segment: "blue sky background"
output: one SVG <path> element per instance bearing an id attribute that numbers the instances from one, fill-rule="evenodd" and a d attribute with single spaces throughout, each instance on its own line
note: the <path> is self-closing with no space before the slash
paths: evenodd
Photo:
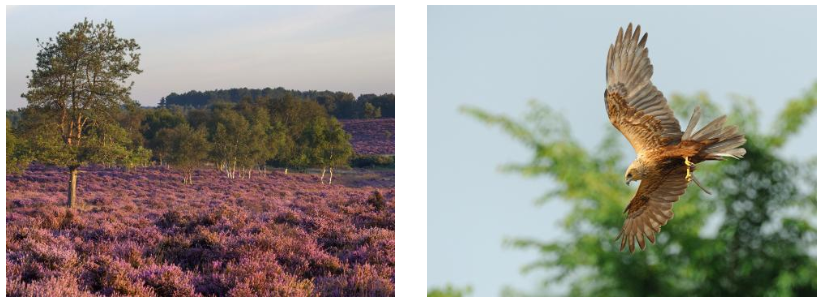
<path id="1" fill-rule="evenodd" d="M 113 6 L 6 6 L 6 109 L 25 107 L 26 101 L 19 96 L 27 89 L 25 76 L 35 67 L 37 49 L 36 38 L 43 40 L 56 36 L 58 31 L 66 31 L 86 17 L 94 21 L 112 20 L 120 38 L 134 38 L 141 47 L 141 68 L 145 72 L 131 78 L 136 82 L 131 96 L 145 105 L 155 106 L 161 97 L 173 92 L 241 87 L 256 88 L 283 86 L 288 89 L 348 91 L 357 95 L 365 93 L 394 93 L 394 6 Z"/>
<path id="2" fill-rule="evenodd" d="M 540 275 L 521 275 L 518 269 L 538 256 L 536 252 L 504 248 L 502 242 L 505 237 L 530 237 L 545 240 L 564 237 L 558 224 L 570 208 L 559 201 L 537 208 L 533 202 L 553 185 L 549 178 L 529 179 L 498 172 L 497 167 L 502 163 L 526 161 L 532 153 L 498 129 L 489 127 L 457 111 L 460 105 L 472 105 L 497 113 L 518 117 L 525 113 L 527 100 L 533 98 L 549 105 L 572 121 L 572 133 L 585 147 L 592 148 L 610 131 L 615 131 L 608 123 L 602 99 L 605 84 L 604 67 L 608 46 L 614 41 L 619 27 L 638 22 L 649 35 L 647 45 L 655 71 L 652 81 L 665 94 L 707 92 L 714 101 L 728 109 L 731 93 L 753 98 L 761 112 L 762 126 L 768 127 L 789 98 L 801 95 L 816 80 L 816 8 L 807 6 L 779 7 L 766 6 L 748 7 L 608 6 L 470 7 L 428 6 L 428 286 L 472 285 L 476 296 L 496 296 L 507 285 L 523 290 L 535 290 L 541 280 Z M 816 155 L 816 114 L 784 149 L 783 155 L 805 159 Z M 627 156 L 634 154 L 627 142 L 622 142 Z M 626 157 L 624 167 L 632 160 Z"/>

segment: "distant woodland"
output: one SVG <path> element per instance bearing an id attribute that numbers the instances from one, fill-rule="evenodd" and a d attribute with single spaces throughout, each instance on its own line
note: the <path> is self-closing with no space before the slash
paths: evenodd
<path id="1" fill-rule="evenodd" d="M 308 91 L 290 90 L 279 87 L 262 89 L 234 88 L 225 90 L 191 91 L 182 94 L 172 93 L 160 100 L 160 107 L 170 107 L 177 106 L 203 108 L 215 103 L 224 102 L 236 103 L 244 99 L 253 101 L 285 98 L 287 96 L 298 99 L 317 101 L 330 115 L 340 119 L 351 119 L 378 118 L 382 117 L 391 118 L 395 117 L 394 100 L 394 94 L 364 94 L 355 98 L 353 94 L 348 92 L 316 91 Z"/>

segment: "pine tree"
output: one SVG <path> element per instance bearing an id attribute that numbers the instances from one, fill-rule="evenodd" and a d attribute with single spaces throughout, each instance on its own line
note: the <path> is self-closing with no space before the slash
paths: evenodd
<path id="1" fill-rule="evenodd" d="M 141 47 L 132 39 L 117 38 L 112 22 L 108 21 L 98 24 L 85 20 L 76 24 L 67 32 L 58 32 L 57 37 L 46 42 L 40 42 L 36 68 L 28 79 L 28 91 L 21 96 L 29 101 L 26 109 L 28 121 L 26 131 L 35 151 L 35 159 L 40 162 L 69 167 L 68 206 L 73 207 L 76 201 L 77 172 L 81 166 L 90 163 L 113 164 L 130 156 L 128 133 L 119 126 L 116 115 L 122 106 L 131 102 L 130 93 L 133 83 L 126 83 L 131 74 L 139 74 L 140 54 L 136 52 Z"/>

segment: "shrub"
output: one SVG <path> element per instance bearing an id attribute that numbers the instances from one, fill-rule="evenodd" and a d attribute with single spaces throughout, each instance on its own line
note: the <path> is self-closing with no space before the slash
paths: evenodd
<path id="1" fill-rule="evenodd" d="M 372 194 L 367 200 L 367 203 L 371 205 L 377 210 L 382 210 L 386 207 L 386 203 L 385 199 L 382 194 L 378 191 L 375 190 Z"/>
<path id="2" fill-rule="evenodd" d="M 387 278 L 380 275 L 377 268 L 369 264 L 355 266 L 353 270 L 350 270 L 343 275 L 332 276 L 317 278 L 318 287 L 322 290 L 322 295 L 327 296 L 394 296 L 394 291 L 393 278 Z"/>
<path id="3" fill-rule="evenodd" d="M 226 275 L 233 287 L 228 294 L 235 297 L 254 296 L 312 296 L 314 286 L 311 281 L 305 279 L 301 280 L 295 276 L 287 272 L 279 265 L 273 252 L 265 252 L 248 255 L 238 262 L 229 263 L 226 268 Z"/>
<path id="4" fill-rule="evenodd" d="M 395 162 L 394 155 L 355 155 L 350 161 L 351 167 L 356 168 L 394 168 Z"/>
<path id="5" fill-rule="evenodd" d="M 195 292 L 189 276 L 182 271 L 179 266 L 169 265 L 151 265 L 141 270 L 139 275 L 146 285 L 152 288 L 157 296 L 170 297 L 180 297 L 193 296 Z"/>
<path id="6" fill-rule="evenodd" d="M 92 257 L 86 265 L 86 271 L 83 279 L 88 287 L 94 291 L 107 296 L 154 296 L 154 291 L 137 278 L 137 272 L 126 262 L 118 259 L 114 259 L 109 256 L 104 255 Z"/>
<path id="7" fill-rule="evenodd" d="M 6 292 L 6 296 L 17 297 L 85 297 L 92 296 L 91 293 L 84 291 L 80 289 L 76 279 L 72 276 L 58 276 L 46 278 L 42 280 L 38 280 L 28 283 L 18 279 L 8 280 Z"/>

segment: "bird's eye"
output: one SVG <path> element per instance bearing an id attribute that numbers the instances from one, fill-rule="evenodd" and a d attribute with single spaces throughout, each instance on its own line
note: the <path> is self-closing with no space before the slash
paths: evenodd
<path id="1" fill-rule="evenodd" d="M 627 176 L 628 178 L 632 178 L 632 174 L 629 173 Z"/>

